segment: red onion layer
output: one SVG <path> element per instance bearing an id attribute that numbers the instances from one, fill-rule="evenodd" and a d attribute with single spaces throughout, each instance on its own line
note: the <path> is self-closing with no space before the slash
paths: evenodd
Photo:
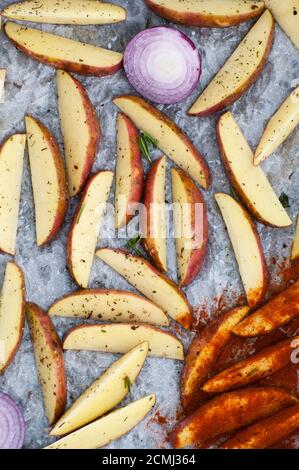
<path id="1" fill-rule="evenodd" d="M 25 424 L 23 416 L 18 406 L 7 394 L 0 392 L 0 449 L 18 449 L 22 447 L 24 441 L 25 431 Z"/>

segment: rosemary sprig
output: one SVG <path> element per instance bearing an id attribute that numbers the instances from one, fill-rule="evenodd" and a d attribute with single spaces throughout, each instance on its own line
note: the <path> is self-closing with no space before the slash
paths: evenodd
<path id="1" fill-rule="evenodd" d="M 139 236 L 131 239 L 127 241 L 126 246 L 129 249 L 133 250 L 138 256 L 142 256 L 142 254 L 140 250 L 137 247 L 140 243 L 142 239 L 140 235 Z"/>
<path id="2" fill-rule="evenodd" d="M 83 203 L 80 209 L 76 222 L 76 224 L 78 224 L 82 215 L 84 209 L 86 204 L 84 203 Z"/>
<path id="3" fill-rule="evenodd" d="M 125 376 L 123 380 L 124 380 L 124 384 L 126 389 L 130 392 L 131 390 L 131 386 L 133 385 L 129 377 L 127 376 Z"/>
<path id="4" fill-rule="evenodd" d="M 283 192 L 282 192 L 279 198 L 279 199 L 281 203 L 284 208 L 290 208 L 289 198 L 288 195 Z"/>
<path id="5" fill-rule="evenodd" d="M 152 160 L 150 154 L 149 147 L 156 148 L 158 143 L 158 141 L 152 137 L 147 133 L 143 131 L 141 131 L 138 139 L 138 143 L 142 153 L 145 158 L 152 164 Z"/>

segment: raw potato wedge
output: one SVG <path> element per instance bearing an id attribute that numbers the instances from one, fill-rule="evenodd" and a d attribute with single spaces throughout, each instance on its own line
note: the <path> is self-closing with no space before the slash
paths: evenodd
<path id="1" fill-rule="evenodd" d="M 158 15 L 168 20 L 179 24 L 183 24 L 188 26 L 211 27 L 217 27 L 221 28 L 238 25 L 260 15 L 264 10 L 265 6 L 263 1 L 254 1 L 242 0 L 240 1 L 232 0 L 145 0 L 146 5 Z"/>
<path id="2" fill-rule="evenodd" d="M 172 432 L 170 438 L 171 444 L 176 448 L 183 448 L 187 446 L 196 444 L 197 447 L 203 447 L 205 443 L 211 439 L 216 437 L 238 429 L 274 414 L 289 406 L 295 404 L 298 400 L 290 394 L 277 388 L 265 387 L 251 389 L 239 390 L 218 396 L 203 405 L 197 410 L 182 421 L 178 423 Z"/>
<path id="3" fill-rule="evenodd" d="M 258 165 L 272 154 L 287 138 L 299 124 L 299 88 L 298 86 L 284 102 L 268 123 L 257 148 L 254 157 L 254 164 Z M 299 27 L 299 19 L 298 21 L 298 29 Z M 299 8 L 298 13 L 299 15 Z"/>
<path id="4" fill-rule="evenodd" d="M 290 226 L 292 222 L 275 193 L 266 176 L 260 167 L 253 166 L 253 153 L 233 116 L 231 112 L 226 112 L 219 120 L 217 126 L 217 131 L 220 151 L 224 167 L 232 185 L 235 190 L 254 217 L 263 223 L 272 226 L 281 228 Z"/>
<path id="5" fill-rule="evenodd" d="M 67 261 L 69 269 L 76 283 L 83 288 L 88 286 L 89 279 L 98 237 L 106 205 L 113 179 L 113 171 L 100 171 L 90 178 L 86 186 L 76 213 L 70 228 L 67 244 Z"/>
<path id="6" fill-rule="evenodd" d="M 119 228 L 126 224 L 131 220 L 135 213 L 135 204 L 139 203 L 142 197 L 143 187 L 143 168 L 141 158 L 141 153 L 138 142 L 139 133 L 132 121 L 128 117 L 121 113 L 117 115 L 116 168 L 115 210 L 115 227 Z"/>
<path id="7" fill-rule="evenodd" d="M 5 17 L 16 20 L 32 21 L 36 23 L 59 24 L 77 24 L 81 25 L 100 24 L 108 24 L 117 23 L 126 19 L 126 10 L 120 6 L 102 2 L 98 0 L 72 0 L 68 2 L 63 0 L 32 0 L 28 0 L 9 5 L 5 7 L 1 14 Z"/>
<path id="8" fill-rule="evenodd" d="M 50 435 L 58 436 L 66 434 L 75 430 L 93 421 L 117 406 L 130 391 L 130 387 L 135 381 L 139 373 L 143 366 L 148 350 L 148 343 L 146 342 L 140 344 L 116 361 L 94 382 L 88 388 L 71 406 L 55 425 L 51 431 Z"/>
<path id="9" fill-rule="evenodd" d="M 23 170 L 24 153 L 26 141 L 26 134 L 16 134 L 11 136 L 3 142 L 0 148 L 0 172 L 1 176 L 0 197 L 0 231 L 1 235 L 0 240 L 0 251 L 13 255 L 15 254 L 16 240 L 18 223 L 20 199 Z"/>
<path id="10" fill-rule="evenodd" d="M 159 270 L 165 272 L 167 271 L 167 253 L 166 230 L 165 186 L 166 170 L 166 157 L 164 156 L 155 161 L 152 165 L 146 179 L 144 194 L 145 217 L 145 221 L 146 225 L 144 229 L 143 243 L 154 263 Z"/>
<path id="11" fill-rule="evenodd" d="M 14 358 L 19 348 L 23 334 L 25 318 L 25 300 L 26 296 L 25 289 L 25 282 L 23 273 L 20 267 L 16 264 L 12 262 L 7 262 L 1 295 L 0 310 L 0 374 L 4 372 Z"/>
<path id="12" fill-rule="evenodd" d="M 268 376 L 273 374 L 284 367 L 290 364 L 292 359 L 292 353 L 294 350 L 294 345 L 296 342 L 299 346 L 299 336 L 277 343 L 273 346 L 264 349 L 258 353 L 244 360 L 237 363 L 233 366 L 227 369 L 213 377 L 204 384 L 202 388 L 206 393 L 222 393 L 263 379 Z"/>
<path id="13" fill-rule="evenodd" d="M 288 407 L 288 408 L 268 418 L 264 419 L 240 432 L 220 446 L 221 448 L 228 449 L 264 449 L 272 446 L 292 433 L 299 428 L 299 405 Z"/>
<path id="14" fill-rule="evenodd" d="M 66 403 L 67 393 L 66 373 L 64 366 L 63 352 L 60 340 L 50 319 L 46 313 L 39 307 L 31 302 L 26 305 L 27 316 L 35 357 L 36 365 L 43 395 L 45 410 L 47 416 L 50 424 L 52 424 L 58 420 L 64 411 Z"/>
<path id="15" fill-rule="evenodd" d="M 233 332 L 237 335 L 247 337 L 259 336 L 270 332 L 282 326 L 294 318 L 299 316 L 299 280 L 297 282 L 273 298 L 259 309 L 233 328 Z"/>
<path id="16" fill-rule="evenodd" d="M 204 188 L 209 189 L 211 182 L 211 175 L 207 164 L 200 153 L 195 147 L 185 133 L 172 121 L 164 114 L 141 98 L 136 96 L 128 95 L 122 95 L 113 100 L 114 104 L 120 108 L 124 113 L 132 119 L 137 128 L 149 134 L 152 138 L 156 140 L 158 146 L 163 153 L 174 161 L 178 166 L 184 170 L 197 182 Z"/>
<path id="17" fill-rule="evenodd" d="M 96 155 L 100 139 L 100 125 L 98 117 L 85 89 L 79 81 L 63 70 L 58 70 L 56 74 L 56 79 L 61 130 L 63 139 L 70 197 L 74 196 L 80 192 L 84 185 L 92 168 Z"/>
<path id="18" fill-rule="evenodd" d="M 53 239 L 59 230 L 64 221 L 67 209 L 67 192 L 66 179 L 63 159 L 58 145 L 54 137 L 44 125 L 36 119 L 31 116 L 27 115 L 25 119 L 29 157 L 35 209 L 36 233 L 37 245 L 41 246 L 47 243 Z"/>
<path id="19" fill-rule="evenodd" d="M 277 22 L 280 26 L 285 32 L 299 50 L 299 30 L 298 26 L 299 4 L 299 0 L 265 0 L 266 6 L 271 12 Z"/>
<path id="20" fill-rule="evenodd" d="M 107 322 L 139 322 L 165 326 L 169 326 L 169 321 L 163 310 L 147 299 L 132 292 L 117 290 L 98 289 L 92 290 L 84 289 L 72 293 L 54 302 L 47 313 L 51 316 L 58 316 L 78 318 L 89 319 Z"/>
<path id="21" fill-rule="evenodd" d="M 172 334 L 149 325 L 141 324 L 131 324 L 120 323 L 116 324 L 82 325 L 70 329 L 65 338 L 63 344 L 64 349 L 97 351 L 124 354 L 137 345 L 146 341 L 149 345 L 149 356 L 159 357 L 182 360 L 184 359 L 184 355 L 183 346 L 180 340 Z"/>
<path id="22" fill-rule="evenodd" d="M 216 193 L 215 198 L 219 207 L 227 229 L 234 251 L 247 298 L 248 305 L 252 308 L 259 304 L 263 299 L 268 285 L 268 275 L 265 257 L 259 235 L 247 211 L 233 198 L 227 194 L 223 193 Z"/>
<path id="23" fill-rule="evenodd" d="M 132 255 L 126 251 L 119 249 L 104 248 L 97 251 L 96 254 L 99 258 L 121 275 L 140 292 L 157 305 L 165 312 L 185 328 L 190 328 L 192 321 L 192 315 L 191 308 L 184 294 L 173 281 L 161 273 L 145 259 L 138 256 Z"/>
<path id="24" fill-rule="evenodd" d="M 148 414 L 155 404 L 156 398 L 154 394 L 145 397 L 139 400 L 135 401 L 124 407 L 116 410 L 86 426 L 51 444 L 45 449 L 94 449 L 102 447 L 117 439 L 131 430 Z"/>
<path id="25" fill-rule="evenodd" d="M 299 258 L 299 214 L 297 217 L 297 223 L 294 238 L 292 245 L 291 254 L 291 261 L 294 262 Z"/>
<path id="26" fill-rule="evenodd" d="M 266 10 L 249 32 L 207 87 L 191 107 L 188 112 L 189 115 L 200 116 L 206 116 L 218 112 L 238 100 L 258 78 L 265 65 L 272 47 L 275 31 L 275 24 L 272 16 L 270 12 Z"/>
<path id="27" fill-rule="evenodd" d="M 200 191 L 194 183 L 184 171 L 174 168 L 171 170 L 172 178 L 172 189 L 174 208 L 174 225 L 176 248 L 177 268 L 178 272 L 179 284 L 182 288 L 193 282 L 202 267 L 207 249 L 208 237 L 208 226 L 206 205 L 203 197 Z"/>
<path id="28" fill-rule="evenodd" d="M 236 325 L 246 316 L 249 311 L 249 307 L 238 307 L 228 311 L 214 320 L 209 324 L 196 336 L 191 344 L 187 354 L 182 373 L 181 382 L 181 399 L 184 410 L 190 410 L 198 407 L 201 400 L 205 398 L 201 388 L 203 384 L 209 377 L 213 367 L 224 348 L 229 342 L 233 335 L 232 328 Z"/>
<path id="29" fill-rule="evenodd" d="M 5 22 L 4 29 L 9 39 L 14 43 L 17 48 L 30 57 L 43 63 L 72 72 L 80 73 L 84 75 L 89 75 L 100 76 L 113 74 L 122 68 L 123 55 L 117 52 L 72 40 L 64 37 L 52 34 L 36 29 L 10 22 Z"/>
<path id="30" fill-rule="evenodd" d="M 6 69 L 0 69 L 0 103 L 3 103 L 5 98 L 4 93 L 4 89 L 6 74 Z M 0 23 L 0 28 L 1 26 L 1 21 Z"/>

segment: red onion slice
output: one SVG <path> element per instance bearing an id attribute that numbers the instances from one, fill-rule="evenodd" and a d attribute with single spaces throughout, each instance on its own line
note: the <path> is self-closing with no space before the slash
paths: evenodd
<path id="1" fill-rule="evenodd" d="M 18 449 L 22 447 L 24 441 L 25 431 L 25 424 L 23 416 L 18 406 L 7 394 L 0 392 L 0 449 Z"/>
<path id="2" fill-rule="evenodd" d="M 143 31 L 137 34 L 128 44 L 124 55 L 124 67 L 128 80 L 137 91 L 147 99 L 156 103 L 165 104 L 171 104 L 179 102 L 185 99 L 193 92 L 197 85 L 201 74 L 201 58 L 199 53 L 191 39 L 183 33 L 178 30 L 168 27 L 158 26 Z"/>

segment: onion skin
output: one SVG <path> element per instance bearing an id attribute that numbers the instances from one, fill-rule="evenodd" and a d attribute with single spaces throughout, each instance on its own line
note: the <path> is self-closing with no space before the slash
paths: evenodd
<path id="1" fill-rule="evenodd" d="M 23 445 L 25 433 L 25 424 L 22 412 L 18 406 L 6 393 L 0 392 L 0 449 L 20 449 Z M 8 436 L 5 438 L 5 434 Z"/>

